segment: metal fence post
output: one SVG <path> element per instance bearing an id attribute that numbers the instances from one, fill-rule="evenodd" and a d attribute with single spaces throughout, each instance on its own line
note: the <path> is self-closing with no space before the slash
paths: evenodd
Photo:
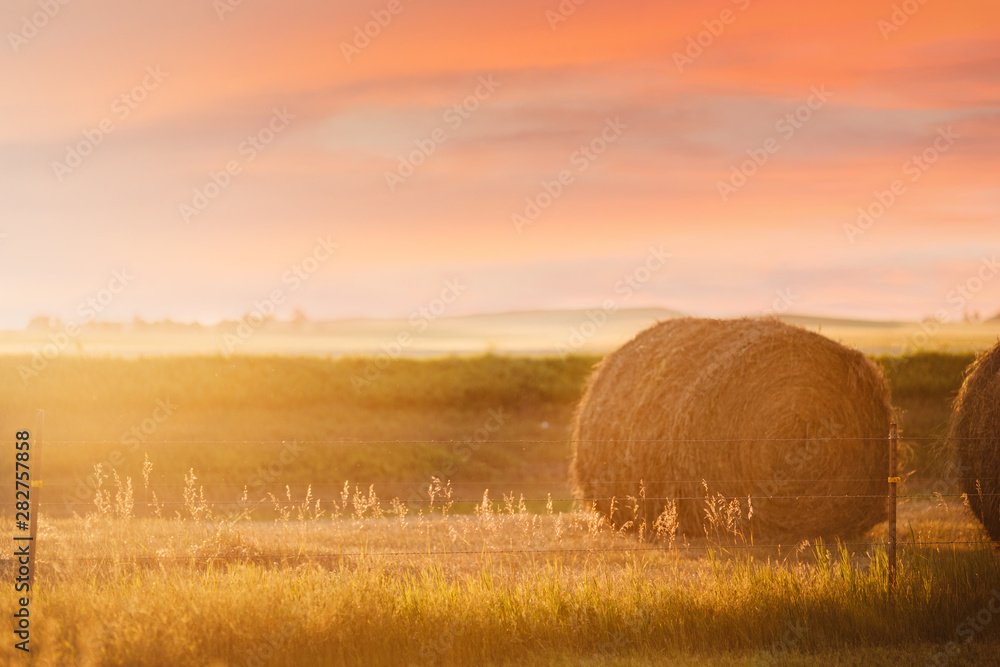
<path id="1" fill-rule="evenodd" d="M 30 491 L 31 497 L 29 508 L 30 513 L 29 522 L 30 549 L 29 562 L 29 590 L 33 595 L 35 588 L 35 579 L 37 567 L 38 547 L 37 529 L 40 507 L 40 498 L 42 487 L 42 479 L 32 479 Z M 32 459 L 32 471 L 36 477 L 39 472 L 39 463 L 43 429 L 44 425 L 44 410 L 38 410 L 36 414 L 36 423 L 34 435 L 34 455 Z"/>
<path id="2" fill-rule="evenodd" d="M 888 508 L 889 545 L 888 560 L 888 586 L 891 594 L 894 587 L 896 578 L 897 534 L 896 518 L 897 508 L 897 489 L 900 479 L 897 475 L 897 444 L 898 436 L 896 423 L 891 423 L 889 437 Z"/>

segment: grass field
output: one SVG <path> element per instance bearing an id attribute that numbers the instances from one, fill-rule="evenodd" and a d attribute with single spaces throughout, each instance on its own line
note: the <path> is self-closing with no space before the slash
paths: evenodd
<path id="1" fill-rule="evenodd" d="M 37 664 L 275 664 L 467 665 L 472 664 L 836 664 L 895 664 L 908 659 L 924 665 L 953 641 L 960 652 L 949 664 L 981 664 L 999 648 L 994 626 L 981 618 L 1000 582 L 991 546 L 905 551 L 895 596 L 886 593 L 884 551 L 868 548 L 809 545 L 744 553 L 738 539 L 698 540 L 676 548 L 651 548 L 611 532 L 584 513 L 536 514 L 500 505 L 473 515 L 392 515 L 377 518 L 367 509 L 334 519 L 326 515 L 267 522 L 133 519 L 113 513 L 47 523 L 44 533 L 48 566 L 42 571 L 34 625 Z M 954 527 L 952 537 L 972 537 L 976 530 L 955 510 L 923 507 L 932 515 L 907 517 L 926 527 L 942 521 Z M 2 653 L 16 660 L 8 642 Z M 84 560 L 60 560 L 86 554 Z"/>
<path id="2" fill-rule="evenodd" d="M 956 546 L 902 548 L 897 590 L 887 593 L 881 526 L 859 544 L 764 546 L 745 533 L 721 528 L 711 536 L 647 542 L 613 532 L 592 515 L 571 507 L 566 479 L 572 409 L 596 357 L 520 358 L 497 356 L 395 361 L 380 369 L 364 358 L 210 357 L 130 359 L 66 357 L 23 383 L 18 370 L 28 359 L 0 356 L 0 415 L 7 430 L 34 429 L 36 409 L 44 408 L 44 442 L 32 463 L 37 477 L 45 478 L 38 590 L 32 604 L 33 664 L 275 664 L 461 665 L 474 664 L 734 664 L 988 664 L 1000 647 L 990 599 L 1000 586 L 996 554 L 958 499 L 927 497 L 930 489 L 954 492 L 956 477 L 940 444 L 950 405 L 973 354 L 879 357 L 902 413 L 904 472 L 912 472 L 900 503 L 900 530 L 906 540 L 970 543 Z M 0 652 L 11 665 L 25 663 L 10 633 Z M 3 483 L 4 519 L 12 527 L 12 484 Z M 426 490 L 433 476 L 443 480 L 431 503 Z M 3 587 L 7 608 L 16 606 L 12 584 Z M 5 559 L 2 580 L 13 582 L 12 561 Z M 94 463 L 104 473 L 95 494 Z"/>

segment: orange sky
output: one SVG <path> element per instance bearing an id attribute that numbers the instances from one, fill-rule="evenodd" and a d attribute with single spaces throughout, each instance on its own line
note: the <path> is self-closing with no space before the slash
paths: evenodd
<path id="1" fill-rule="evenodd" d="M 0 8 L 6 44 L 0 57 L 0 193 L 0 267 L 5 305 L 0 326 L 20 326 L 37 313 L 75 318 L 79 304 L 108 284 L 112 270 L 126 267 L 136 276 L 101 316 L 215 320 L 239 315 L 275 288 L 288 292 L 282 316 L 298 305 L 313 317 L 405 316 L 439 294 L 446 279 L 458 277 L 469 285 L 449 313 L 596 305 L 616 295 L 615 284 L 645 261 L 652 246 L 672 255 L 624 305 L 660 305 L 697 314 L 755 313 L 772 304 L 777 290 L 793 290 L 798 312 L 879 318 L 1000 311 L 1000 280 L 987 279 L 959 308 L 949 296 L 996 253 L 1000 136 L 1000 6 L 995 2 L 668 2 L 585 2 L 553 24 L 559 2 L 468 3 L 419 0 L 344 2 L 245 0 L 219 16 L 226 0 L 69 2 L 48 18 L 39 3 L 16 0 Z M 313 252 L 319 237 L 333 239 L 338 252 L 295 290 L 281 277 Z M 345 56 L 344 46 L 374 13 L 386 23 L 367 44 Z M 391 188 L 386 176 L 421 145 L 435 149 Z M 543 201 L 562 171 L 568 184 L 528 225 L 529 200 Z M 900 194 L 859 234 L 858 208 L 878 211 L 895 183 Z M 228 184 L 201 210 L 191 211 L 214 174 Z M 269 125 L 281 128 L 260 150 L 242 143 Z M 460 114 L 448 109 L 468 98 L 476 108 Z M 590 159 L 579 150 L 592 142 L 604 151 Z M 753 171 L 731 191 L 733 170 Z M 88 151 L 68 170 L 68 155 Z M 239 172 L 222 177 L 228 162 Z"/>

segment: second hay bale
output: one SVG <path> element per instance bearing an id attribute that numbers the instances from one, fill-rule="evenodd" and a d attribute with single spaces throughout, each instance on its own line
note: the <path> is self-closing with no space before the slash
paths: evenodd
<path id="1" fill-rule="evenodd" d="M 1000 542 L 1000 343 L 969 366 L 966 378 L 955 402 L 948 439 L 954 449 L 959 470 L 969 470 L 962 475 L 961 488 L 968 498 L 969 507 L 980 521 L 991 539 Z"/>
<path id="2" fill-rule="evenodd" d="M 592 503 L 618 527 L 633 519 L 634 509 L 627 506 L 626 497 L 640 498 L 640 481 L 646 495 L 636 518 L 651 527 L 670 499 L 677 499 L 677 522 L 682 534 L 702 534 L 704 527 L 704 479 L 711 493 L 733 498 L 754 497 L 753 535 L 802 538 L 857 535 L 886 519 L 888 449 L 885 441 L 891 419 L 889 391 L 878 369 L 860 353 L 819 335 L 774 319 L 721 320 L 682 318 L 662 322 L 644 331 L 601 363 L 580 403 L 575 424 L 572 475 L 578 497 Z M 610 498 L 617 500 L 613 513 Z"/>

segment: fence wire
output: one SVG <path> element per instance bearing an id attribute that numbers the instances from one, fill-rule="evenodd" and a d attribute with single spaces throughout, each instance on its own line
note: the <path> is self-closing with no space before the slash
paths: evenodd
<path id="1" fill-rule="evenodd" d="M 651 502 L 723 500 L 729 501 L 792 500 L 856 499 L 886 498 L 885 494 L 757 496 L 726 496 L 718 494 L 703 496 L 684 496 L 644 497 L 636 496 L 570 497 L 525 498 L 521 496 L 514 499 L 518 502 L 533 503 L 587 503 L 616 501 L 626 507 L 631 506 L 633 498 L 637 503 Z M 213 501 L 212 505 L 265 506 L 302 506 L 305 500 L 276 499 L 219 501 Z M 408 504 L 470 504 L 481 505 L 484 501 L 483 497 L 473 498 L 448 498 L 438 495 L 433 501 L 428 498 L 410 499 L 388 498 L 387 503 L 396 500 Z M 933 494 L 929 495 L 899 495 L 897 500 L 924 500 L 933 501 L 947 498 L 964 499 L 968 494 Z M 82 502 L 48 502 L 41 505 L 66 507 L 81 506 L 94 507 L 94 501 Z M 155 505 L 160 507 L 188 505 L 187 501 L 159 501 Z M 1000 497 L 1000 493 L 974 494 L 980 498 Z M 504 504 L 502 497 L 491 497 L 488 502 L 492 504 Z M 312 498 L 309 503 L 321 502 L 332 503 L 335 499 L 324 501 L 319 498 Z M 149 509 L 154 507 L 153 503 L 142 502 Z"/>
<path id="2" fill-rule="evenodd" d="M 295 561 L 328 560 L 347 558 L 379 558 L 464 556 L 471 556 L 578 553 L 676 553 L 690 551 L 763 550 L 796 550 L 820 548 L 826 549 L 837 546 L 848 547 L 887 547 L 886 542 L 838 542 L 832 545 L 809 542 L 804 548 L 800 543 L 776 544 L 677 545 L 670 547 L 557 548 L 549 549 L 518 549 L 486 548 L 479 550 L 415 551 L 351 551 L 304 553 L 276 553 L 242 554 L 104 557 L 82 556 L 48 558 L 39 560 L 39 564 L 62 562 L 89 562 L 123 564 L 138 562 L 170 560 L 185 561 Z M 898 542 L 896 547 L 975 546 L 992 546 L 984 540 L 953 541 Z"/>
<path id="3" fill-rule="evenodd" d="M 843 479 L 827 477 L 807 478 L 642 480 L 617 480 L 612 484 L 649 487 L 662 484 L 708 486 L 708 493 L 700 495 L 648 496 L 536 497 L 508 497 L 503 488 L 534 487 L 551 482 L 518 480 L 509 482 L 459 481 L 440 479 L 435 498 L 408 498 L 399 502 L 408 505 L 468 505 L 502 507 L 517 503 L 570 503 L 587 505 L 615 501 L 627 510 L 633 503 L 712 500 L 737 501 L 779 501 L 888 499 L 888 494 L 837 494 L 727 495 L 711 493 L 711 485 L 756 484 L 891 484 L 887 475 Z M 653 545 L 579 548 L 492 548 L 453 550 L 339 551 L 310 553 L 203 554 L 151 556 L 75 556 L 40 558 L 39 565 L 75 562 L 116 563 L 174 560 L 187 561 L 311 562 L 353 558 L 403 558 L 465 556 L 683 552 L 803 549 L 821 545 L 802 541 L 788 544 L 730 544 L 657 546 Z M 827 437 L 797 438 L 739 438 L 578 440 L 568 437 L 556 439 L 390 439 L 255 440 L 158 440 L 141 442 L 143 447 L 208 446 L 233 447 L 272 446 L 444 446 L 471 445 L 486 446 L 571 445 L 575 443 L 638 444 L 682 444 L 729 445 L 777 443 L 812 443 L 832 446 L 848 442 L 890 443 L 888 437 Z M 259 500 L 211 501 L 211 509 L 236 506 L 247 510 L 257 507 L 303 507 L 306 501 L 273 497 Z M 992 546 L 986 539 L 942 541 L 897 541 L 898 548 Z M 943 483 L 950 485 L 973 481 L 996 482 L 997 478 L 950 476 L 943 478 L 904 475 L 899 482 L 916 484 Z M 442 488 L 495 488 L 503 494 L 498 498 L 470 497 L 449 498 L 441 494 Z M 389 481 L 350 485 L 353 499 L 360 487 L 428 489 L 430 482 Z M 967 493 L 932 493 L 898 494 L 897 501 L 941 501 L 947 499 L 967 499 Z M 43 446 L 134 446 L 120 441 L 97 440 L 44 440 Z M 276 482 L 268 486 L 303 489 L 343 488 L 338 482 Z M 134 501 L 134 508 L 149 512 L 159 507 L 188 506 L 191 502 L 175 500 L 151 503 Z M 248 484 L 210 481 L 196 484 L 198 489 L 246 489 Z M 837 542 L 837 546 L 877 548 L 888 546 L 886 541 Z M 39 507 L 95 507 L 95 502 L 42 502 Z M 48 490 L 79 488 L 79 479 L 76 483 L 59 481 L 43 485 L 49 498 Z M 148 490 L 191 488 L 188 483 L 154 483 Z M 901 435 L 898 442 L 945 442 L 941 437 L 908 437 Z M 974 494 L 981 499 L 1000 497 L 1000 493 L 989 492 Z M 342 492 L 324 503 L 347 507 L 335 501 L 343 497 Z M 390 510 L 382 510 L 389 522 L 395 520 Z M 499 509 L 496 516 L 518 517 Z M 323 500 L 311 497 L 318 510 Z M 209 527 L 219 520 L 200 520 Z M 990 440 L 990 438 L 962 438 L 966 441 Z M 343 521 L 358 520 L 346 512 Z M 314 518 L 290 523 L 315 523 Z M 108 484 L 101 491 L 115 493 Z M 399 498 L 378 498 L 383 503 Z"/>
<path id="4" fill-rule="evenodd" d="M 296 439 L 276 440 L 149 440 L 140 442 L 144 446 L 221 445 L 251 445 L 272 446 L 293 444 L 298 445 L 438 445 L 461 444 L 496 445 L 541 445 L 581 443 L 639 444 L 650 443 L 670 444 L 687 443 L 758 443 L 773 442 L 777 443 L 802 442 L 830 443 L 847 442 L 887 442 L 887 437 L 867 436 L 826 436 L 820 437 L 772 438 L 752 437 L 632 439 L 584 439 L 568 437 L 559 439 L 477 439 L 473 438 L 455 439 L 348 439 L 300 440 Z M 44 445 L 71 445 L 134 446 L 134 443 L 109 440 L 68 440 L 46 439 Z M 909 437 L 900 434 L 899 441 L 912 442 L 940 442 L 946 439 L 942 437 Z M 961 437 L 961 441 L 991 441 L 989 437 Z"/>

